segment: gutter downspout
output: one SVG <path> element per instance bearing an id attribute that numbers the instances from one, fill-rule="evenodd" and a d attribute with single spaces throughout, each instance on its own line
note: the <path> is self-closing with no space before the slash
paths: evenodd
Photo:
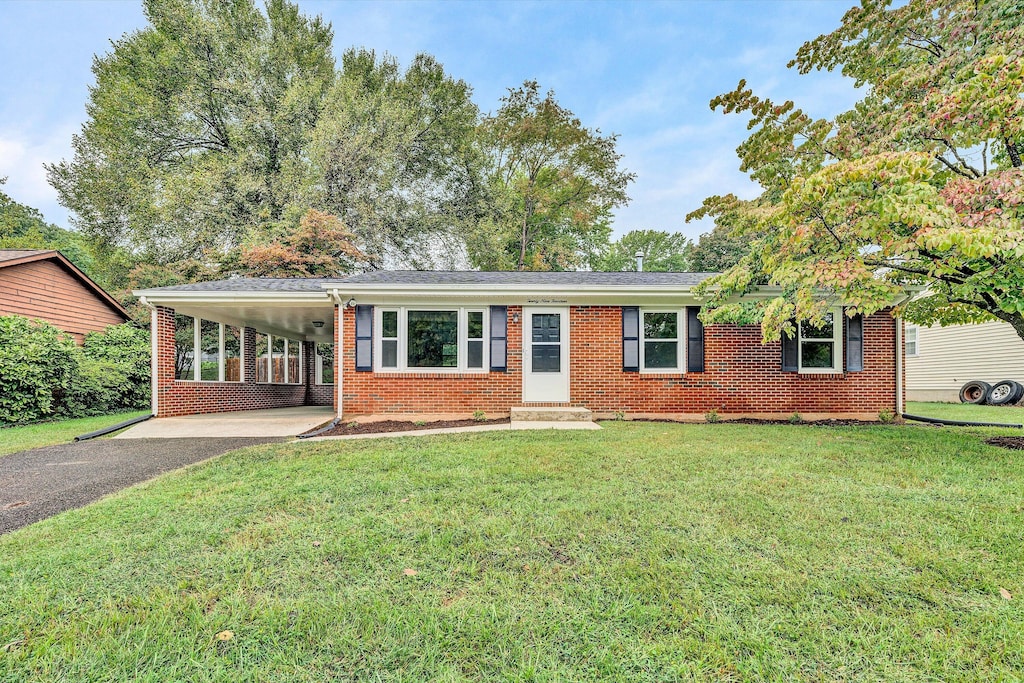
<path id="1" fill-rule="evenodd" d="M 903 415 L 904 404 L 903 399 L 903 329 L 904 327 L 902 318 L 895 318 L 894 320 L 896 327 L 896 347 L 895 351 L 896 355 L 896 376 L 895 380 L 896 398 L 896 414 L 898 417 Z"/>
<path id="2" fill-rule="evenodd" d="M 895 380 L 895 389 L 896 393 L 895 408 L 896 417 L 902 417 L 904 408 L 904 399 L 903 392 L 904 388 L 903 373 L 904 359 L 903 355 L 904 333 L 903 317 L 894 317 L 895 331 L 895 369 L 896 373 Z M 917 292 L 911 291 L 905 291 L 904 296 L 899 300 L 894 303 L 894 307 L 904 303 L 916 296 Z"/>
<path id="3" fill-rule="evenodd" d="M 151 340 L 151 412 L 153 417 L 158 416 L 158 375 L 157 346 L 158 342 L 157 325 L 157 312 L 156 307 L 149 303 L 146 297 L 144 296 L 139 299 L 140 303 L 147 307 L 151 310 L 151 326 L 150 330 Z"/>
<path id="4" fill-rule="evenodd" d="M 336 420 L 340 422 L 343 417 L 343 373 L 344 369 L 343 356 L 343 332 L 344 310 L 346 306 L 342 300 L 338 289 L 332 289 L 329 293 L 332 300 L 335 304 L 335 308 L 337 343 L 335 350 L 335 377 L 336 383 L 335 387 L 337 402 Z"/>

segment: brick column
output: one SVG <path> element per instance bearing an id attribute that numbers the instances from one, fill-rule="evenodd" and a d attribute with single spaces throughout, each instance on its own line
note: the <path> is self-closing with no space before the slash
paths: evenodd
<path id="1" fill-rule="evenodd" d="M 307 341 L 302 341 L 302 355 L 303 373 L 305 389 L 304 405 L 313 405 L 312 396 L 312 388 L 315 384 L 315 343 Z"/>
<path id="2" fill-rule="evenodd" d="M 154 309 L 152 320 L 153 326 L 151 332 L 155 341 L 154 374 L 153 389 L 155 398 L 156 416 L 160 417 L 167 413 L 164 399 L 175 380 L 175 356 L 176 352 L 175 337 L 175 313 L 173 308 L 158 306 Z"/>
<path id="3" fill-rule="evenodd" d="M 248 327 L 244 327 L 243 332 L 244 341 L 243 348 L 244 352 L 243 365 L 244 370 L 243 375 L 243 382 L 246 384 L 255 384 L 257 381 L 256 358 L 256 332 L 254 328 Z"/>

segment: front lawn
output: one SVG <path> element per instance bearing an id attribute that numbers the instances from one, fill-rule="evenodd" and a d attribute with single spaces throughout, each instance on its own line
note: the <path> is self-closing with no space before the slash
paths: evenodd
<path id="1" fill-rule="evenodd" d="M 133 412 L 33 424 L 22 426 L 0 428 L 0 456 L 33 448 L 70 442 L 77 436 L 113 425 L 148 413 L 150 411 L 137 411 Z"/>
<path id="2" fill-rule="evenodd" d="M 953 403 L 925 402 L 907 402 L 905 409 L 906 413 L 920 416 L 951 420 L 985 422 L 994 422 L 1018 424 L 1024 424 L 1024 406 L 995 406 Z"/>
<path id="3" fill-rule="evenodd" d="M 980 435 L 1007 432 L 906 426 L 849 427 L 645 424 L 612 421 L 600 432 L 510 432 L 381 440 L 267 445 L 235 452 L 0 538 L 0 680 L 267 681 L 371 680 L 375 681 L 788 680 L 827 681 L 1014 680 L 1024 669 L 1024 462 L 1018 453 L 985 446 Z"/>

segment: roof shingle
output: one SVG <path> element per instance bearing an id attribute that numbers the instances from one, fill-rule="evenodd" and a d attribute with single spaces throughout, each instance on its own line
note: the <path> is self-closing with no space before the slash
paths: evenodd
<path id="1" fill-rule="evenodd" d="M 380 270 L 338 278 L 238 278 L 154 288 L 160 291 L 205 292 L 319 292 L 325 283 L 335 283 L 340 285 L 383 286 L 466 286 L 486 288 L 493 286 L 537 286 L 554 287 L 595 286 L 668 286 L 688 287 L 696 285 L 715 273 L 619 272 L 547 272 L 525 271 L 392 271 Z"/>

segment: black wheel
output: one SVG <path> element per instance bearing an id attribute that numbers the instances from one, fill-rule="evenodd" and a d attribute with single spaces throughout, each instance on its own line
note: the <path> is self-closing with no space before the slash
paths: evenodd
<path id="1" fill-rule="evenodd" d="M 1009 405 L 1019 400 L 1021 391 L 1021 385 L 1014 381 L 1010 380 L 1005 380 L 992 385 L 989 390 L 986 397 L 986 402 L 990 405 Z"/>
<path id="2" fill-rule="evenodd" d="M 991 387 L 986 382 L 978 381 L 971 381 L 962 386 L 959 393 L 960 399 L 962 403 L 975 404 L 980 404 L 984 403 Z"/>

